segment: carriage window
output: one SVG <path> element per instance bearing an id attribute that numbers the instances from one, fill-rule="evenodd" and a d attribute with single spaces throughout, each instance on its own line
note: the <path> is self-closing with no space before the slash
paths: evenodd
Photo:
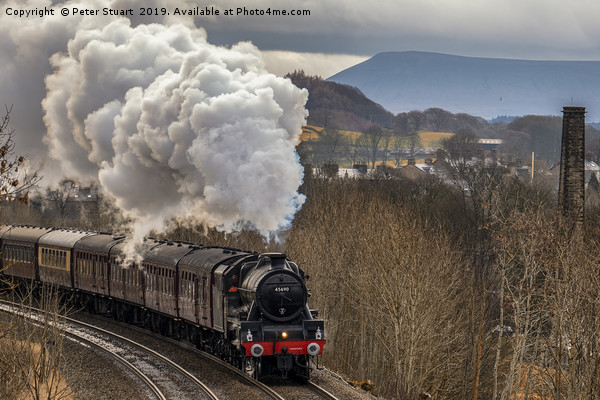
<path id="1" fill-rule="evenodd" d="M 192 301 L 195 297 L 195 291 L 196 281 L 197 279 L 195 274 L 191 274 L 190 272 L 189 287 L 190 287 L 189 294 L 191 300 L 192 298 Z"/>
<path id="2" fill-rule="evenodd" d="M 163 273 L 162 268 L 158 268 L 158 283 L 157 290 L 162 292 L 163 290 L 164 279 L 163 278 Z"/>
<path id="3" fill-rule="evenodd" d="M 187 297 L 186 286 L 186 282 L 185 278 L 186 276 L 185 272 L 180 272 L 180 279 L 179 284 L 180 296 L 183 297 Z"/>

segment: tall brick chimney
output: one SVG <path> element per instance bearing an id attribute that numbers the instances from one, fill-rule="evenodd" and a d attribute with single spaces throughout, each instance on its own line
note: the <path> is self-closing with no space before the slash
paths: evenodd
<path id="1" fill-rule="evenodd" d="M 584 140 L 585 142 L 585 115 L 586 111 L 585 107 L 565 106 L 563 109 L 563 122 L 561 156 L 559 190 L 559 207 L 562 209 L 563 215 L 568 216 L 578 223 L 582 223 L 584 219 L 584 183 L 585 163 L 584 159 L 585 153 Z"/>

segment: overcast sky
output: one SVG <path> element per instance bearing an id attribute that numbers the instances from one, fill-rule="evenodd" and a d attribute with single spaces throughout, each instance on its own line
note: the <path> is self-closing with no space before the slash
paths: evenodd
<path id="1" fill-rule="evenodd" d="M 230 44 L 243 40 L 250 40 L 262 50 L 308 53 L 319 53 L 313 59 L 314 65 L 309 61 L 304 61 L 304 69 L 321 74 L 325 77 L 351 64 L 383 51 L 396 51 L 413 50 L 438 52 L 469 56 L 557 60 L 600 60 L 600 2 L 593 0 L 572 0 L 567 2 L 556 0 L 385 0 L 375 1 L 353 0 L 298 0 L 286 3 L 273 0 L 245 1 L 247 9 L 279 9 L 283 7 L 310 11 L 310 16 L 283 17 L 279 16 L 196 17 L 196 24 L 207 29 L 209 41 L 218 44 Z M 283 68 L 289 61 L 311 60 L 304 54 L 281 57 L 281 65 L 276 67 L 274 57 L 267 60 L 272 68 Z M 241 3 L 235 0 L 225 0 L 214 3 L 222 10 L 230 8 L 235 10 Z"/>
<path id="2" fill-rule="evenodd" d="M 186 9 L 198 6 L 219 10 L 219 16 L 197 16 L 194 25 L 206 29 L 210 43 L 221 45 L 231 45 L 241 41 L 250 41 L 264 51 L 268 69 L 280 75 L 300 67 L 310 73 L 327 77 L 382 51 L 429 51 L 468 56 L 557 60 L 600 60 L 600 2 L 593 0 L 382 0 L 375 1 L 355 0 L 296 0 L 283 2 L 274 0 L 225 0 L 201 2 L 190 0 L 111 0 L 113 8 L 133 8 L 137 15 L 139 6 L 165 8 L 172 13 L 175 7 Z M 308 11 L 310 15 L 296 16 L 254 15 L 223 15 L 229 8 L 236 14 L 238 7 L 264 11 L 295 10 Z M 163 22 L 162 17 L 134 16 L 133 23 Z M 53 4 L 62 4 L 65 0 L 52 0 Z M 48 3 L 41 0 L 33 3 Z"/>
<path id="3" fill-rule="evenodd" d="M 383 51 L 426 51 L 468 56 L 557 60 L 600 60 L 600 3 L 596 0 L 385 0 L 243 0 L 200 1 L 196 0 L 0 0 L 0 106 L 12 107 L 10 122 L 15 131 L 16 148 L 35 164 L 44 164 L 43 176 L 50 183 L 65 175 L 99 180 L 106 192 L 113 194 L 120 206 L 142 220 L 148 216 L 172 214 L 179 204 L 196 207 L 185 212 L 191 215 L 223 215 L 214 225 L 250 218 L 257 226 L 269 230 L 286 223 L 302 200 L 292 187 L 281 187 L 283 194 L 267 194 L 267 198 L 281 200 L 281 204 L 262 206 L 263 210 L 279 210 L 277 219 L 260 218 L 246 200 L 255 198 L 242 190 L 239 197 L 228 185 L 264 187 L 247 173 L 261 168 L 243 165 L 227 174 L 212 173 L 235 161 L 252 160 L 272 171 L 285 171 L 291 178 L 284 181 L 300 184 L 300 170 L 293 150 L 306 115 L 304 107 L 308 93 L 293 86 L 290 81 L 274 76 L 300 69 L 325 78 Z M 224 152 L 210 147 L 226 136 L 237 144 L 226 148 L 251 153 L 226 157 L 227 164 L 210 157 Z M 193 17 L 176 15 L 176 11 L 196 11 L 219 11 L 219 15 Z M 127 17 L 102 15 L 103 9 L 130 10 Z M 282 166 L 263 163 L 256 155 L 270 154 L 269 162 L 283 157 Z M 147 183 L 152 179 L 164 179 L 178 188 L 163 190 L 166 184 Z M 46 7 L 53 8 L 53 16 L 39 16 Z M 249 143 L 245 146 L 235 135 L 240 133 Z M 309 15 L 281 16 L 282 11 Z M 174 200 L 161 197 L 162 192 L 179 198 Z M 218 168 L 204 165 L 214 161 Z"/>

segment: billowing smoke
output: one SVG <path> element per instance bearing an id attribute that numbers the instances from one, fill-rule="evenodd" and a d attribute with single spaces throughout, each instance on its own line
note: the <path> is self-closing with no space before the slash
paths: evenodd
<path id="1" fill-rule="evenodd" d="M 178 216 L 193 216 L 212 226 L 231 227 L 240 221 L 249 222 L 261 231 L 273 231 L 286 226 L 304 199 L 296 192 L 303 176 L 295 150 L 307 113 L 304 107 L 308 93 L 297 88 L 288 80 L 266 73 L 260 53 L 251 43 L 240 43 L 228 49 L 208 44 L 204 30 L 178 23 L 133 25 L 125 18 L 83 17 L 71 23 L 69 30 L 59 24 L 40 29 L 39 40 L 43 42 L 51 30 L 56 29 L 68 42 L 49 58 L 51 69 L 45 77 L 46 92 L 42 102 L 45 127 L 43 141 L 50 155 L 66 175 L 98 180 L 105 194 L 113 196 L 117 205 L 136 221 L 136 236 L 142 236 L 151 229 L 161 229 L 165 219 Z M 36 32 L 32 30 L 21 43 L 19 35 L 13 35 L 13 41 L 22 52 L 30 45 L 35 46 Z M 19 76 L 23 81 L 37 79 L 42 86 L 44 76 Z"/>

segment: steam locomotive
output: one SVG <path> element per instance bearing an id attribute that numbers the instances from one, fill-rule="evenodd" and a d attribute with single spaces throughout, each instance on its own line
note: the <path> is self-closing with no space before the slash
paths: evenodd
<path id="1" fill-rule="evenodd" d="M 258 379 L 271 374 L 279 374 L 286 378 L 290 375 L 309 379 L 312 358 L 322 354 L 325 341 L 324 323 L 308 305 L 309 292 L 305 282 L 307 277 L 298 266 L 279 253 L 256 254 L 229 248 L 200 246 L 188 243 L 146 240 L 135 249 L 143 258 L 139 264 L 125 264 L 124 238 L 110 234 L 25 226 L 5 226 L 0 228 L 0 247 L 3 274 L 12 279 L 54 285 L 70 294 L 73 301 L 92 312 L 109 313 L 119 319 L 143 325 L 161 333 L 187 340 L 237 366 Z"/>

